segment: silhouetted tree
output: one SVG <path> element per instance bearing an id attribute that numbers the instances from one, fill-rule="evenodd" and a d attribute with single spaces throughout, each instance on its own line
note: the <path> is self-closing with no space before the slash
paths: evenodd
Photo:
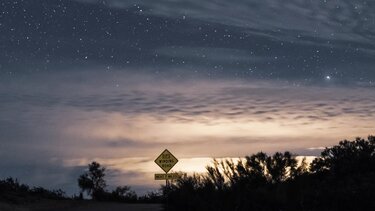
<path id="1" fill-rule="evenodd" d="M 294 155 L 288 152 L 282 153 L 278 152 L 270 156 L 262 152 L 247 156 L 235 163 L 231 160 L 214 160 L 212 165 L 207 167 L 207 174 L 189 176 L 185 174 L 172 185 L 167 193 L 170 200 L 170 209 L 179 210 L 279 210 L 375 210 L 375 200 L 373 200 L 375 185 L 375 136 L 370 136 L 367 140 L 358 138 L 353 141 L 342 141 L 338 145 L 325 149 L 309 166 L 305 158 L 299 162 Z"/>
<path id="2" fill-rule="evenodd" d="M 311 164 L 312 178 L 312 183 L 315 188 L 313 193 L 308 196 L 312 201 L 309 206 L 314 207 L 321 208 L 330 204 L 332 210 L 375 210 L 375 203 L 373 198 L 375 187 L 375 136 L 369 136 L 368 139 L 357 138 L 353 141 L 344 140 L 335 146 L 327 148 L 322 152 L 320 157 L 316 158 Z"/>
<path id="3" fill-rule="evenodd" d="M 95 161 L 88 165 L 88 171 L 81 175 L 80 176 L 78 180 L 78 184 L 81 189 L 81 192 L 85 192 L 89 195 L 94 199 L 97 199 L 99 195 L 105 192 L 106 183 L 104 179 L 105 173 L 105 168 L 103 167 L 98 163 Z"/>
<path id="4" fill-rule="evenodd" d="M 347 140 L 339 142 L 339 145 L 330 148 L 326 148 L 321 154 L 321 156 L 317 158 L 312 162 L 311 167 L 312 172 L 317 173 L 321 173 L 328 172 L 337 176 L 343 176 L 347 174 L 373 172 L 375 171 L 375 136 L 369 136 L 367 140 L 358 138 L 354 141 L 349 141 Z"/>

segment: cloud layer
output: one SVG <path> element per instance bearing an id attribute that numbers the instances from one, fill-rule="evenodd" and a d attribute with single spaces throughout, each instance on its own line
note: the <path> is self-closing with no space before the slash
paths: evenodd
<path id="1" fill-rule="evenodd" d="M 285 2 L 274 0 L 257 1 L 253 0 L 249 1 L 242 0 L 230 1 L 218 0 L 206 2 L 191 0 L 180 2 L 169 1 L 165 0 L 161 1 L 136 1 L 109 0 L 101 2 L 105 5 L 117 8 L 138 8 L 141 13 L 143 12 L 151 14 L 184 19 L 187 18 L 203 20 L 215 23 L 222 23 L 231 26 L 235 26 L 250 30 L 269 31 L 273 31 L 275 37 L 282 39 L 290 31 L 294 31 L 299 32 L 301 36 L 315 37 L 320 37 L 324 39 L 329 39 L 333 36 L 337 36 L 339 40 L 348 40 L 366 43 L 374 38 L 369 35 L 375 32 L 372 27 L 374 16 L 373 11 L 375 7 L 374 2 L 357 0 L 353 1 L 314 1 L 292 0 Z M 79 0 L 80 2 L 93 3 L 99 2 L 94 0 Z"/>
<path id="2" fill-rule="evenodd" d="M 116 0 L 100 1 L 59 1 L 53 0 L 46 2 L 38 0 L 34 2 L 24 1 L 13 4 L 6 2 L 3 6 L 7 13 L 3 15 L 1 40 L 5 49 L 0 55 L 0 74 L 5 77 L 24 75 L 47 71 L 80 71 L 91 68 L 109 72 L 113 69 L 118 69 L 149 74 L 160 74 L 166 77 L 197 78 L 238 78 L 301 81 L 312 83 L 324 83 L 325 76 L 330 76 L 336 83 L 366 86 L 373 86 L 375 79 L 375 72 L 371 70 L 375 64 L 373 60 L 375 54 L 373 13 L 374 3 L 370 1 L 311 1 L 293 0 L 282 3 L 276 0 L 258 1 L 239 1 L 232 2 L 220 0 L 205 2 L 191 0 L 177 3 L 172 1 L 120 1 Z M 35 7 L 35 5 L 46 5 L 43 7 Z"/>

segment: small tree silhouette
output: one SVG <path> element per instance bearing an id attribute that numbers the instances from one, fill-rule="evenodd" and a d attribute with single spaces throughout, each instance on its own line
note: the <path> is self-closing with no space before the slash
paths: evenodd
<path id="1" fill-rule="evenodd" d="M 78 184 L 81 189 L 81 193 L 85 192 L 93 198 L 91 199 L 97 199 L 97 198 L 101 193 L 105 192 L 106 183 L 104 179 L 105 173 L 105 168 L 103 167 L 98 163 L 95 161 L 88 165 L 88 171 L 81 175 L 78 179 Z"/>

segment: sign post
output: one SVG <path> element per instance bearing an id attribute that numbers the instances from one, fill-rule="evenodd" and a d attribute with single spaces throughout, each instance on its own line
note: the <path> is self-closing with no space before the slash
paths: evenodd
<path id="1" fill-rule="evenodd" d="M 164 174 L 155 174 L 155 180 L 165 180 L 166 182 L 166 191 L 168 191 L 169 185 L 168 179 L 169 180 L 178 179 L 179 175 L 176 173 L 172 173 L 168 174 L 168 173 L 174 166 L 178 161 L 178 159 L 171 153 L 166 149 L 155 159 L 155 163 L 166 173 Z M 167 198 L 167 208 L 168 206 L 168 193 L 166 194 Z"/>

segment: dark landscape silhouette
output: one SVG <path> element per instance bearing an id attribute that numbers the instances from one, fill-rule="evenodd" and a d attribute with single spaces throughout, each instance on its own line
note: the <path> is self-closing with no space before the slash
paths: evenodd
<path id="1" fill-rule="evenodd" d="M 37 203 L 41 200 L 65 201 L 100 201 L 130 203 L 157 203 L 164 204 L 164 210 L 371 210 L 375 209 L 375 203 L 373 199 L 375 187 L 375 136 L 370 136 L 366 139 L 357 138 L 353 141 L 342 141 L 337 145 L 329 147 L 322 151 L 320 156 L 316 158 L 309 164 L 304 159 L 300 162 L 295 156 L 289 152 L 282 153 L 278 152 L 272 155 L 261 152 L 248 156 L 236 162 L 229 160 L 213 160 L 213 164 L 207 167 L 207 173 L 190 175 L 180 172 L 181 178 L 171 182 L 169 186 L 161 186 L 160 192 L 151 192 L 143 196 L 139 196 L 128 186 L 120 186 L 108 192 L 105 179 L 106 169 L 96 162 L 89 163 L 87 171 L 78 178 L 78 184 L 81 190 L 78 196 L 69 197 L 61 190 L 48 190 L 41 187 L 32 187 L 19 183 L 16 179 L 8 178 L 0 181 L 0 201 L 8 204 L 23 205 Z M 90 197 L 84 200 L 83 193 Z"/>

